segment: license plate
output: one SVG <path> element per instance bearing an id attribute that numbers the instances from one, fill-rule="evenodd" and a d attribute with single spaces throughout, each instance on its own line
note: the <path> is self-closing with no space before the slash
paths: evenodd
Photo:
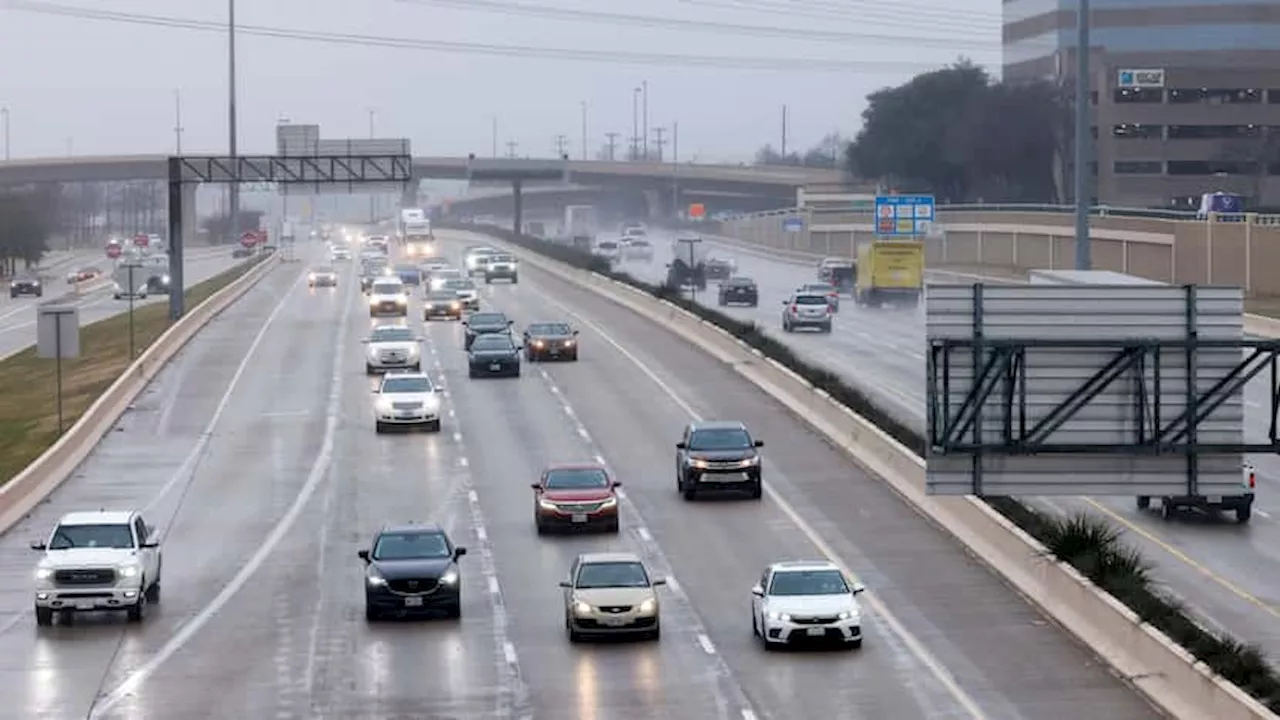
<path id="1" fill-rule="evenodd" d="M 419 607 L 423 605 L 423 598 L 419 597 L 405 597 L 405 607 Z"/>
<path id="2" fill-rule="evenodd" d="M 502 368 L 500 363 L 491 363 L 488 368 L 492 371 L 498 371 Z"/>
<path id="3" fill-rule="evenodd" d="M 1217 504 L 1221 503 L 1223 499 L 1222 496 L 1208 496 L 1206 499 L 1208 503 L 1213 504 Z"/>
<path id="4" fill-rule="evenodd" d="M 825 636 L 826 632 L 824 628 L 807 628 L 807 635 L 815 637 Z"/>
<path id="5" fill-rule="evenodd" d="M 92 601 L 80 601 L 75 603 L 76 609 L 81 610 L 90 610 L 94 609 L 95 605 Z"/>
<path id="6" fill-rule="evenodd" d="M 571 522 L 576 523 L 583 523 L 587 522 L 587 514 L 572 514 L 571 518 Z"/>
<path id="7" fill-rule="evenodd" d="M 412 418 L 417 414 L 413 411 L 400 411 L 397 413 L 397 417 L 404 418 Z"/>
<path id="8" fill-rule="evenodd" d="M 616 627 L 623 626 L 629 623 L 626 618 L 616 617 L 604 617 L 600 619 L 600 623 L 605 626 Z"/>
<path id="9" fill-rule="evenodd" d="M 736 483 L 745 481 L 746 477 L 745 473 L 724 473 L 726 474 L 712 475 L 711 477 L 715 482 L 728 483 Z"/>
<path id="10" fill-rule="evenodd" d="M 558 355 L 560 354 L 560 350 L 556 349 L 549 350 L 551 355 Z"/>

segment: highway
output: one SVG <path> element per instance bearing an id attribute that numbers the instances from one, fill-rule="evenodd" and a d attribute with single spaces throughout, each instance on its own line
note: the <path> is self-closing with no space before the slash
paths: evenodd
<path id="1" fill-rule="evenodd" d="M 61 299 L 79 308 L 81 326 L 87 325 L 128 310 L 129 302 L 112 298 L 110 277 L 106 275 L 94 280 L 73 284 L 66 282 L 66 274 L 79 267 L 93 266 L 109 272 L 113 262 L 102 257 L 101 251 L 77 253 L 69 258 L 60 258 L 43 271 L 45 292 L 41 299 L 25 296 L 17 298 L 4 297 L 0 305 L 0 359 L 22 350 L 36 342 L 37 304 Z M 191 287 L 232 267 L 235 262 L 231 257 L 231 249 L 219 247 L 190 248 L 185 259 L 186 285 Z M 134 300 L 134 308 L 157 302 L 167 302 L 167 295 L 151 294 L 146 300 Z"/>
<path id="2" fill-rule="evenodd" d="M 1280 502 L 1280 461 L 1271 455 L 1251 458 L 1259 470 L 1257 499 L 1251 524 L 1239 527 L 1231 515 L 1222 520 L 1192 516 L 1163 521 L 1157 513 L 1136 510 L 1133 498 L 1041 498 L 1034 501 L 1045 509 L 1069 512 L 1082 510 L 1108 518 L 1156 565 L 1155 573 L 1171 593 L 1189 603 L 1207 625 L 1225 629 L 1241 640 L 1258 644 L 1273 658 L 1280 657 Z M 739 273 L 754 278 L 761 289 L 759 308 L 718 308 L 737 318 L 754 320 L 774 336 L 796 349 L 802 357 L 838 373 L 851 384 L 883 402 L 883 408 L 923 432 L 925 403 L 925 335 L 923 310 L 859 309 L 851 301 L 843 302 L 830 336 L 810 332 L 782 333 L 780 326 L 782 303 L 792 289 L 803 283 L 816 281 L 816 264 L 776 259 L 735 246 L 713 243 L 710 254 L 735 258 Z M 653 230 L 656 255 L 652 263 L 625 262 L 618 268 L 654 282 L 663 277 L 670 254 L 670 234 Z M 1246 404 L 1247 433 L 1261 441 L 1267 432 L 1266 381 L 1261 379 L 1248 387 Z M 714 282 L 699 300 L 716 306 Z"/>
<path id="3" fill-rule="evenodd" d="M 483 286 L 483 304 L 507 312 L 520 328 L 535 320 L 566 319 L 582 331 L 580 363 L 527 365 L 520 379 L 468 380 L 459 323 L 423 323 L 415 300 L 409 322 L 424 335 L 424 360 L 448 392 L 442 433 L 374 435 L 362 339 L 373 326 L 348 266 L 336 289 L 308 290 L 302 265 L 280 265 L 199 335 L 157 379 L 77 473 L 20 525 L 0 538 L 0 718 L 97 717 L 215 718 L 402 717 L 594 719 L 669 718 L 916 720 L 923 718 L 1018 720 L 1155 718 L 1157 713 L 959 547 L 746 381 L 663 330 L 601 299 L 525 266 L 518 285 Z M 66 511 L 100 507 L 141 507 L 164 533 L 164 600 L 140 626 L 92 616 L 38 631 L 30 614 L 32 553 L 25 548 Z M 866 585 L 866 643 L 861 651 L 764 653 L 750 635 L 749 590 L 769 561 L 835 553 Z M 383 522 L 437 520 L 464 546 L 462 620 L 365 624 L 359 550 Z M 559 582 L 576 553 L 610 548 L 634 550 L 672 583 L 661 593 L 663 636 L 657 643 L 570 645 L 564 635 Z M 743 419 L 765 443 L 766 499 L 682 502 L 673 488 L 674 441 L 693 416 Z M 626 484 L 620 535 L 540 538 L 533 531 L 530 483 L 547 463 L 596 458 Z"/>

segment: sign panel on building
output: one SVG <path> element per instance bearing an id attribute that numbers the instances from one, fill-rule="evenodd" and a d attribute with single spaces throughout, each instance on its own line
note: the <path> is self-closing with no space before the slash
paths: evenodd
<path id="1" fill-rule="evenodd" d="M 1117 85 L 1121 88 L 1165 88 L 1165 69 L 1120 69 L 1118 73 Z"/>
<path id="2" fill-rule="evenodd" d="M 875 197 L 875 234 L 879 236 L 896 237 L 916 237 L 926 235 L 934 220 L 935 208 L 935 198 L 930 195 L 885 195 Z"/>
<path id="3" fill-rule="evenodd" d="M 782 228 L 784 232 L 795 233 L 803 232 L 804 226 L 804 219 L 797 217 L 788 217 L 782 221 Z"/>
<path id="4" fill-rule="evenodd" d="M 1128 284 L 1035 284 L 1027 285 L 930 285 L 926 298 L 927 493 L 941 495 L 1026 496 L 1227 496 L 1241 493 L 1244 432 L 1243 372 L 1243 323 L 1243 293 L 1239 288 Z M 1219 343 L 1215 346 L 1192 346 L 1190 360 L 1185 343 L 1193 338 Z M 1189 470 L 1188 454 L 1197 456 L 1195 472 Z M 1199 416 L 1192 432 L 1191 415 Z"/>

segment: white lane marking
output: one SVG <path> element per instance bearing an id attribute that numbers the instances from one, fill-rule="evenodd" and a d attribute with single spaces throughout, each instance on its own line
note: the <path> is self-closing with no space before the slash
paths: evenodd
<path id="1" fill-rule="evenodd" d="M 487 542 L 488 538 L 486 529 L 484 525 L 478 525 L 474 528 L 477 538 L 482 542 Z"/>
<path id="2" fill-rule="evenodd" d="M 516 665 L 518 662 L 518 658 L 515 646 L 510 642 L 508 641 L 503 643 L 503 652 L 506 662 L 510 665 Z"/>
<path id="3" fill-rule="evenodd" d="M 757 720 L 756 714 L 752 711 L 748 709 L 743 709 L 741 712 L 741 716 L 742 720 Z"/>
<path id="4" fill-rule="evenodd" d="M 1252 511 L 1256 514 L 1262 517 L 1267 519 L 1271 519 L 1272 515 L 1268 512 L 1261 509 L 1256 508 Z"/>
<path id="5" fill-rule="evenodd" d="M 667 576 L 667 582 L 668 588 L 674 593 L 683 595 L 683 589 L 674 576 Z"/>
<path id="6" fill-rule="evenodd" d="M 640 537 L 642 541 L 647 542 L 651 542 L 653 538 L 649 531 L 646 527 L 641 526 L 637 528 L 636 532 Z"/>
<path id="7" fill-rule="evenodd" d="M 478 502 L 478 493 L 474 490 L 468 490 L 468 498 L 469 502 L 474 503 Z"/>
<path id="8" fill-rule="evenodd" d="M 878 596 L 869 589 L 862 594 L 866 602 L 917 659 L 934 677 L 973 720 L 986 720 L 986 715 L 968 692 L 960 686 L 954 675 L 909 631 Z M 600 326 L 542 292 L 536 291 L 550 305 L 570 316 L 576 318 L 632 363 L 693 420 L 700 421 L 704 418 L 646 363 L 624 347 Z M 834 550 L 809 524 L 783 496 L 766 483 L 763 491 L 822 554 L 847 574 L 854 575 L 846 563 Z"/>
<path id="9" fill-rule="evenodd" d="M 469 462 L 466 457 L 459 457 L 458 462 L 459 466 L 464 467 L 469 467 Z"/>
<path id="10" fill-rule="evenodd" d="M 607 464 L 605 458 L 599 454 L 595 454 L 594 457 L 595 462 L 601 465 Z"/>
<path id="11" fill-rule="evenodd" d="M 500 594 L 500 585 L 498 580 L 496 577 L 490 576 L 488 579 L 488 589 L 489 593 L 495 595 Z"/>
<path id="12" fill-rule="evenodd" d="M 705 653 L 709 655 L 716 655 L 716 650 L 710 638 L 704 633 L 697 633 L 697 641 Z"/>
<path id="13" fill-rule="evenodd" d="M 344 311 L 341 316 L 335 344 L 330 390 L 326 406 L 326 422 L 321 445 L 306 480 L 291 505 L 264 540 L 235 575 L 208 604 L 203 607 L 168 640 L 155 655 L 131 673 L 114 689 L 104 695 L 90 710 L 89 719 L 102 718 L 117 704 L 136 693 L 143 683 L 189 642 L 236 594 L 253 576 L 290 530 L 313 495 L 320 482 L 327 477 L 333 454 L 344 383 L 342 368 L 346 348 L 347 322 L 348 313 Z M 344 306 L 349 309 L 351 302 Z"/>
<path id="14" fill-rule="evenodd" d="M 583 440 L 587 442 L 591 442 L 591 437 L 585 427 L 579 425 L 576 429 L 578 434 Z"/>
<path id="15" fill-rule="evenodd" d="M 462 441 L 462 436 L 460 432 L 455 431 L 452 435 L 454 442 L 461 443 Z"/>
<path id="16" fill-rule="evenodd" d="M 295 291 L 306 276 L 300 272 L 298 278 L 288 287 L 265 320 L 246 351 L 219 400 L 212 415 L 191 450 L 175 473 L 156 493 L 142 509 L 143 515 L 149 515 L 180 482 L 194 478 L 199 462 L 213 437 L 214 432 L 240 383 L 253 361 L 262 342 L 285 307 L 295 295 Z M 179 509 L 175 508 L 174 514 L 169 517 L 163 532 L 167 534 L 168 526 Z"/>

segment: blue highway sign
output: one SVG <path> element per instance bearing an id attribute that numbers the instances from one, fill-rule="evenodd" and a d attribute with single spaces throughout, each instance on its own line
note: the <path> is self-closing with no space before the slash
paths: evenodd
<path id="1" fill-rule="evenodd" d="M 804 228 L 804 219 L 797 217 L 789 217 L 784 220 L 782 224 L 782 229 L 786 232 L 802 232 Z"/>
<path id="2" fill-rule="evenodd" d="M 889 196 L 877 196 L 875 202 L 875 234 L 879 236 L 898 237 L 913 237 L 926 235 L 935 218 L 935 198 L 930 195 L 891 195 Z"/>

